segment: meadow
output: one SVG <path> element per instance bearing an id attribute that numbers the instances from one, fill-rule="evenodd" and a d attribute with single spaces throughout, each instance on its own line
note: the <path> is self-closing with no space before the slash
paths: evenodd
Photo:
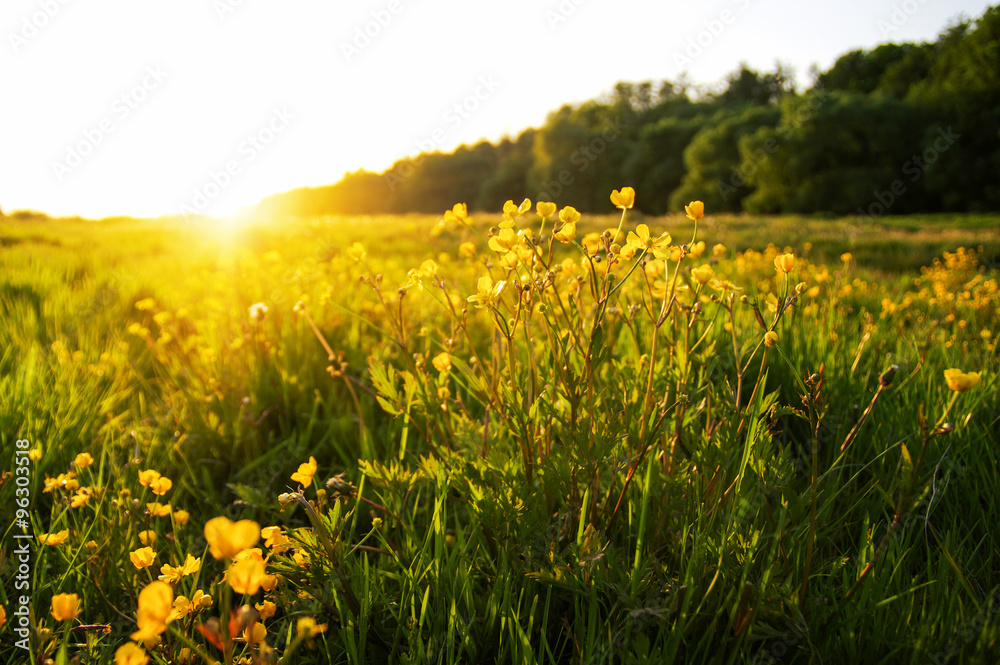
<path id="1" fill-rule="evenodd" d="M 990 215 L 840 218 L 713 215 L 696 204 L 667 217 L 645 218 L 632 209 L 632 191 L 614 191 L 602 217 L 535 202 L 470 215 L 461 204 L 441 215 L 250 219 L 236 225 L 208 219 L 0 220 L 0 440 L 3 452 L 0 661 L 18 663 L 943 663 L 996 663 L 1000 654 L 1000 432 L 998 374 L 1000 218 Z M 17 551 L 30 541 L 26 574 Z"/>

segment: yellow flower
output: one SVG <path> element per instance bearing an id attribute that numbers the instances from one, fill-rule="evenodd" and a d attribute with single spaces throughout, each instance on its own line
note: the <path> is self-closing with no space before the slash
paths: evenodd
<path id="1" fill-rule="evenodd" d="M 310 487 L 313 481 L 313 477 L 317 470 L 317 461 L 311 455 L 307 463 L 300 464 L 297 471 L 290 476 L 292 480 L 300 483 L 306 488 Z"/>
<path id="2" fill-rule="evenodd" d="M 147 665 L 149 660 L 143 649 L 133 642 L 128 642 L 116 650 L 115 655 L 115 665 Z"/>
<path id="3" fill-rule="evenodd" d="M 366 256 L 366 251 L 363 245 L 358 242 L 354 242 L 347 250 L 348 257 L 355 261 L 362 261 Z"/>
<path id="4" fill-rule="evenodd" d="M 302 617 L 297 621 L 296 628 L 297 636 L 309 638 L 320 633 L 325 632 L 327 628 L 327 624 L 318 624 L 313 617 Z"/>
<path id="5" fill-rule="evenodd" d="M 276 604 L 270 601 L 265 600 L 263 603 L 255 604 L 255 608 L 258 610 L 260 619 L 265 621 L 275 615 L 276 609 Z"/>
<path id="6" fill-rule="evenodd" d="M 138 533 L 138 537 L 140 541 L 144 545 L 152 545 L 155 541 L 157 537 L 156 533 L 152 530 L 145 530 Z"/>
<path id="7" fill-rule="evenodd" d="M 274 554 L 280 554 L 288 550 L 291 544 L 290 539 L 282 532 L 280 527 L 275 526 L 271 527 L 266 527 L 261 530 L 261 535 L 265 540 L 265 546 L 271 549 Z"/>
<path id="8" fill-rule="evenodd" d="M 520 238 L 516 232 L 510 228 L 505 228 L 500 230 L 498 234 L 489 239 L 489 247 L 496 252 L 503 254 L 509 251 L 515 246 L 520 243 Z"/>
<path id="9" fill-rule="evenodd" d="M 140 470 L 138 473 L 139 481 L 142 486 L 148 487 L 155 481 L 162 477 L 158 471 L 151 469 L 146 470 Z"/>
<path id="10" fill-rule="evenodd" d="M 169 583 L 174 583 L 180 580 L 184 576 L 191 575 L 198 572 L 201 567 L 201 558 L 196 558 L 188 552 L 184 563 L 180 566 L 174 567 L 167 564 L 163 564 L 160 570 L 161 574 L 157 579 Z"/>
<path id="11" fill-rule="evenodd" d="M 460 244 L 459 249 L 459 256 L 467 258 L 475 258 L 477 254 L 476 247 L 474 243 L 466 241 Z"/>
<path id="12" fill-rule="evenodd" d="M 610 199 L 615 206 L 623 210 L 632 208 L 634 204 L 635 192 L 632 187 L 624 187 L 620 190 L 613 190 Z"/>
<path id="13" fill-rule="evenodd" d="M 265 319 L 270 309 L 263 303 L 256 303 L 249 307 L 248 313 L 251 319 L 259 323 Z"/>
<path id="14" fill-rule="evenodd" d="M 129 553 L 130 560 L 137 569 L 145 568 L 151 565 L 156 556 L 152 547 L 147 546 Z"/>
<path id="15" fill-rule="evenodd" d="M 464 221 L 467 217 L 468 212 L 467 209 L 467 204 L 463 203 L 456 203 L 451 210 L 446 211 L 444 214 L 444 221 L 447 222 L 457 222 L 456 223 Z"/>
<path id="16" fill-rule="evenodd" d="M 447 352 L 443 352 L 433 357 L 432 362 L 433 366 L 440 372 L 449 372 L 452 366 L 450 356 Z"/>
<path id="17" fill-rule="evenodd" d="M 47 533 L 41 534 L 38 538 L 40 544 L 44 545 L 55 546 L 62 545 L 67 540 L 69 533 L 68 528 L 52 534 Z"/>
<path id="18" fill-rule="evenodd" d="M 791 272 L 794 268 L 795 263 L 795 259 L 794 255 L 790 253 L 780 254 L 774 258 L 774 265 L 776 270 L 779 275 Z"/>
<path id="19" fill-rule="evenodd" d="M 169 515 L 172 509 L 170 504 L 163 505 L 158 502 L 146 503 L 147 509 L 152 517 L 163 517 Z"/>
<path id="20" fill-rule="evenodd" d="M 500 227 L 508 228 L 513 225 L 514 220 L 521 216 L 531 208 L 531 201 L 525 198 L 519 206 L 515 206 L 512 200 L 505 202 L 503 209 L 503 222 Z"/>
<path id="21" fill-rule="evenodd" d="M 56 621 L 63 621 L 75 619 L 79 613 L 79 599 L 77 594 L 64 594 L 53 595 L 51 603 L 51 614 Z"/>
<path id="22" fill-rule="evenodd" d="M 536 205 L 536 210 L 541 217 L 546 218 L 555 214 L 557 207 L 555 203 L 549 202 L 538 201 Z"/>
<path id="23" fill-rule="evenodd" d="M 226 579 L 234 591 L 240 594 L 254 595 L 260 588 L 261 583 L 265 575 L 265 567 L 263 561 L 258 558 L 251 557 L 242 559 L 233 563 L 229 568 L 226 575 Z"/>
<path id="24" fill-rule="evenodd" d="M 688 256 L 694 258 L 698 258 L 702 256 L 706 248 L 706 245 L 704 241 L 698 241 L 691 246 L 688 251 Z"/>
<path id="25" fill-rule="evenodd" d="M 558 240 L 564 243 L 570 243 L 576 236 L 577 231 L 575 222 L 570 222 L 568 223 L 563 223 L 558 230 L 553 233 L 553 236 Z"/>
<path id="26" fill-rule="evenodd" d="M 727 248 L 722 244 L 716 244 L 713 248 L 713 255 L 717 258 L 721 258 L 727 254 Z"/>
<path id="27" fill-rule="evenodd" d="M 691 269 L 691 274 L 698 283 L 703 285 L 709 282 L 713 277 L 715 273 L 711 266 L 707 264 Z"/>
<path id="28" fill-rule="evenodd" d="M 773 331 L 767 331 L 764 336 L 764 342 L 767 347 L 771 348 L 777 345 L 779 341 L 778 335 Z"/>
<path id="29" fill-rule="evenodd" d="M 958 369 L 953 368 L 944 370 L 944 375 L 949 388 L 953 391 L 960 392 L 968 391 L 978 385 L 981 379 L 981 374 L 974 372 L 965 373 Z"/>
<path id="30" fill-rule="evenodd" d="M 704 205 L 702 201 L 693 201 L 684 207 L 687 217 L 693 221 L 696 221 L 704 216 Z"/>
<path id="31" fill-rule="evenodd" d="M 86 452 L 77 455 L 74 461 L 75 466 L 80 469 L 86 468 L 92 464 L 94 460 L 90 453 Z"/>
<path id="32" fill-rule="evenodd" d="M 39 461 L 42 457 L 42 452 L 39 448 L 34 448 L 29 450 L 28 456 L 30 460 L 35 462 Z"/>
<path id="33" fill-rule="evenodd" d="M 131 635 L 131 639 L 149 644 L 155 644 L 166 629 L 166 624 L 171 613 L 173 600 L 173 589 L 163 581 L 153 581 L 140 592 L 138 600 L 137 621 L 139 630 Z"/>
<path id="34" fill-rule="evenodd" d="M 487 275 L 482 277 L 478 280 L 477 287 L 478 293 L 468 297 L 467 301 L 475 303 L 477 308 L 481 309 L 492 306 L 496 302 L 497 302 L 506 282 L 502 280 L 494 284 L 491 278 Z"/>
<path id="35" fill-rule="evenodd" d="M 190 515 L 188 511 L 182 509 L 180 510 L 173 511 L 173 517 L 176 524 L 183 526 L 189 521 Z"/>
<path id="36" fill-rule="evenodd" d="M 244 630 L 243 635 L 244 638 L 248 644 L 259 644 L 265 642 L 267 630 L 261 622 L 255 622 L 250 626 L 249 626 Z"/>
<path id="37" fill-rule="evenodd" d="M 79 508 L 86 504 L 91 499 L 91 490 L 86 487 L 82 487 L 77 492 L 70 500 L 70 504 L 72 508 Z"/>
<path id="38" fill-rule="evenodd" d="M 156 306 L 156 301 L 152 298 L 147 298 L 140 300 L 135 303 L 135 308 L 141 311 L 146 311 L 154 309 Z"/>
<path id="39" fill-rule="evenodd" d="M 0 629 L 5 624 L 6 620 L 6 612 L 5 608 L 1 605 L 0 606 Z"/>
<path id="40" fill-rule="evenodd" d="M 566 206 L 559 211 L 559 220 L 564 224 L 576 224 L 581 218 L 581 214 L 572 206 Z"/>
<path id="41" fill-rule="evenodd" d="M 658 258 L 664 258 L 661 254 L 664 249 L 668 247 L 672 239 L 669 233 L 665 233 L 656 238 L 651 237 L 647 224 L 638 224 L 634 233 L 630 231 L 627 238 L 626 247 L 630 248 L 635 251 L 642 250 L 652 250 Z"/>
<path id="42" fill-rule="evenodd" d="M 846 252 L 842 254 L 840 258 L 842 262 L 846 264 L 851 262 L 853 258 L 853 256 L 850 252 Z"/>
<path id="43" fill-rule="evenodd" d="M 252 547 L 260 538 L 260 528 L 258 523 L 248 520 L 234 522 L 225 517 L 216 517 L 205 523 L 204 534 L 209 544 L 210 552 L 214 558 L 220 559 L 233 557 L 245 549 Z"/>

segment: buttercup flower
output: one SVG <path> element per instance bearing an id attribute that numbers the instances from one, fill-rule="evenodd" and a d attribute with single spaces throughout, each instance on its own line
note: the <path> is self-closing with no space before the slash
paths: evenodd
<path id="1" fill-rule="evenodd" d="M 65 529 L 55 533 L 44 533 L 38 536 L 39 544 L 51 546 L 58 546 L 63 544 L 67 540 L 69 533 L 69 529 Z"/>
<path id="2" fill-rule="evenodd" d="M 260 589 L 261 583 L 266 574 L 263 561 L 255 557 L 238 560 L 232 564 L 227 571 L 226 578 L 235 593 L 253 595 Z"/>
<path id="3" fill-rule="evenodd" d="M 306 488 L 310 487 L 313 481 L 313 477 L 317 470 L 317 462 L 315 458 L 310 455 L 309 462 L 300 464 L 297 471 L 291 475 L 291 479 L 301 484 Z"/>
<path id="4" fill-rule="evenodd" d="M 190 515 L 188 511 L 182 509 L 180 510 L 173 511 L 173 517 L 176 524 L 181 525 L 185 525 L 189 521 Z"/>
<path id="5" fill-rule="evenodd" d="M 776 346 L 779 342 L 779 338 L 777 334 L 773 331 L 767 331 L 764 336 L 764 342 L 766 347 L 772 348 Z"/>
<path id="6" fill-rule="evenodd" d="M 615 206 L 623 210 L 632 208 L 634 204 L 635 192 L 632 187 L 624 187 L 620 190 L 613 190 L 610 199 Z"/>
<path id="7" fill-rule="evenodd" d="M 251 547 L 260 539 L 260 528 L 257 523 L 249 520 L 242 520 L 234 522 L 225 517 L 217 517 L 210 520 L 205 524 L 204 533 L 209 545 L 212 556 L 217 559 L 230 558 Z"/>
<path id="8" fill-rule="evenodd" d="M 90 453 L 84 452 L 77 455 L 74 461 L 74 465 L 78 468 L 81 469 L 85 468 L 93 463 L 93 458 Z"/>
<path id="9" fill-rule="evenodd" d="M 155 553 L 152 547 L 147 546 L 129 553 L 130 560 L 137 569 L 141 569 L 150 566 L 155 558 Z"/>
<path id="10" fill-rule="evenodd" d="M 468 214 L 466 203 L 456 203 L 451 210 L 446 211 L 444 214 L 444 221 L 449 222 L 461 222 L 465 220 Z"/>
<path id="11" fill-rule="evenodd" d="M 260 620 L 266 620 L 274 616 L 276 609 L 276 604 L 270 601 L 265 600 L 263 603 L 255 604 L 255 607 L 259 613 Z"/>
<path id="12" fill-rule="evenodd" d="M 557 207 L 555 203 L 549 202 L 538 201 L 536 205 L 536 209 L 540 217 L 546 218 L 555 214 Z"/>
<path id="13" fill-rule="evenodd" d="M 692 277 L 699 283 L 703 285 L 709 282 L 715 274 L 713 269 L 710 265 L 706 264 L 692 269 L 691 272 Z"/>
<path id="14" fill-rule="evenodd" d="M 974 372 L 965 373 L 958 369 L 953 368 L 944 370 L 944 375 L 949 388 L 953 391 L 960 392 L 965 392 L 975 387 L 981 381 L 981 374 Z"/>
<path id="15" fill-rule="evenodd" d="M 143 545 L 152 545 L 155 541 L 157 537 L 155 531 L 151 530 L 146 530 L 139 532 L 138 537 L 140 541 Z"/>
<path id="16" fill-rule="evenodd" d="M 509 251 L 520 243 L 521 239 L 517 232 L 510 228 L 505 228 L 500 230 L 498 234 L 489 239 L 489 247 L 496 252 L 503 254 Z"/>
<path id="17" fill-rule="evenodd" d="M 133 642 L 128 642 L 116 650 L 115 655 L 115 665 L 147 665 L 149 660 L 143 649 Z"/>
<path id="18" fill-rule="evenodd" d="M 491 278 L 487 275 L 480 278 L 477 284 L 477 294 L 469 296 L 467 300 L 476 304 L 476 307 L 482 309 L 492 305 L 498 300 L 506 282 L 502 280 L 494 284 Z"/>
<path id="19" fill-rule="evenodd" d="M 434 357 L 432 361 L 433 366 L 440 372 L 445 372 L 450 371 L 451 367 L 452 367 L 450 355 L 446 352 L 442 352 Z"/>
<path id="20" fill-rule="evenodd" d="M 173 598 L 173 589 L 163 581 L 153 581 L 140 592 L 138 600 L 137 621 L 139 630 L 131 635 L 131 639 L 144 642 L 148 646 L 157 642 L 160 636 L 166 629 L 166 624 L 172 608 Z"/>
<path id="21" fill-rule="evenodd" d="M 187 553 L 185 561 L 182 565 L 175 567 L 168 564 L 163 564 L 160 569 L 161 574 L 158 579 L 168 583 L 175 583 L 185 576 L 193 574 L 199 571 L 201 567 L 201 558 L 196 558 Z"/>
<path id="22" fill-rule="evenodd" d="M 308 638 L 320 633 L 325 632 L 327 628 L 327 624 L 318 624 L 313 617 L 302 617 L 297 621 L 296 628 L 297 635 Z"/>
<path id="23" fill-rule="evenodd" d="M 687 217 L 693 221 L 696 221 L 704 216 L 704 205 L 702 201 L 693 201 L 684 207 Z"/>
<path id="24" fill-rule="evenodd" d="M 53 595 L 51 603 L 51 614 L 56 621 L 65 621 L 75 619 L 79 613 L 79 599 L 77 594 L 69 594 L 64 593 Z"/>
<path id="25" fill-rule="evenodd" d="M 511 199 L 505 202 L 503 209 L 503 222 L 499 225 L 503 228 L 508 228 L 512 226 L 515 220 L 526 212 L 531 209 L 531 201 L 525 198 L 519 206 L 515 205 Z"/>
<path id="26" fill-rule="evenodd" d="M 665 233 L 658 237 L 654 238 L 650 235 L 649 229 L 646 224 L 638 224 L 634 233 L 630 231 L 627 238 L 626 247 L 630 248 L 634 251 L 643 250 L 652 250 L 658 258 L 662 258 L 663 251 L 669 246 L 672 239 L 669 233 Z"/>
<path id="27" fill-rule="evenodd" d="M 157 502 L 146 503 L 147 509 L 152 517 L 163 517 L 169 515 L 172 509 L 170 504 L 168 503 L 164 505 Z"/>
<path id="28" fill-rule="evenodd" d="M 776 270 L 779 275 L 791 272 L 794 268 L 795 263 L 795 259 L 794 255 L 790 253 L 780 254 L 774 258 L 774 265 Z"/>

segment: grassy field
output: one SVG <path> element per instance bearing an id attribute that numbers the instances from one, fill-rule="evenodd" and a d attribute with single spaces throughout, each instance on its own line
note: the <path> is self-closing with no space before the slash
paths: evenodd
<path id="1" fill-rule="evenodd" d="M 0 218 L 0 440 L 3 452 L 0 661 L 20 663 L 459 663 L 996 663 L 1000 657 L 1000 431 L 998 373 L 1000 218 L 994 216 L 858 219 L 723 217 L 647 219 L 609 204 L 610 215 L 563 225 L 551 211 L 501 214 L 268 220 L 233 226 L 206 220 L 19 221 Z"/>

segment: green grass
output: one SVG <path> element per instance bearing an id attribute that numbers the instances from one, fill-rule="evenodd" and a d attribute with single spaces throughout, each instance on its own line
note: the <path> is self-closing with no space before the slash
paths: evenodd
<path id="1" fill-rule="evenodd" d="M 242 656 L 264 662 L 523 663 L 930 663 L 995 663 L 1000 649 L 1000 484 L 997 358 L 999 219 L 985 216 L 829 220 L 797 217 L 707 216 L 698 226 L 705 254 L 683 259 L 676 301 L 660 324 L 656 280 L 672 281 L 637 269 L 608 297 L 634 263 L 625 260 L 615 282 L 582 269 L 579 248 L 543 241 L 539 272 L 504 273 L 482 236 L 500 217 L 481 213 L 473 224 L 433 232 L 438 219 L 421 216 L 270 221 L 235 230 L 173 220 L 0 222 L 0 442 L 11 471 L 19 438 L 42 453 L 30 469 L 32 533 L 70 532 L 65 545 L 36 547 L 31 563 L 32 649 L 15 649 L 14 479 L 5 478 L 0 602 L 8 615 L 0 636 L 3 661 L 107 663 L 134 630 L 138 593 L 167 565 L 202 556 L 202 570 L 174 585 L 174 594 L 211 593 L 211 608 L 172 623 L 150 662 L 179 662 L 181 648 L 193 646 L 221 662 Z M 218 515 L 284 528 L 300 558 L 258 544 L 278 585 L 244 600 L 221 580 L 226 565 L 208 554 L 202 526 Z M 218 651 L 195 625 L 267 598 L 278 612 L 264 621 L 271 657 L 238 641 Z M 781 340 L 767 350 L 752 306 L 707 297 L 687 269 L 709 262 L 715 242 L 729 249 L 711 264 L 753 302 Z M 83 507 L 70 508 L 71 491 L 43 491 L 45 478 L 67 472 L 81 451 L 96 459 L 76 480 L 93 494 Z M 55 593 L 78 593 L 81 623 L 109 628 L 71 631 L 48 614 Z M 486 273 L 508 282 L 493 314 L 466 301 Z M 642 221 L 684 243 L 695 232 L 691 221 L 626 217 L 625 232 Z M 963 394 L 950 392 L 941 372 L 950 367 L 982 372 L 981 384 Z M 138 570 L 128 559 L 144 530 L 156 531 L 154 567 Z M 174 481 L 164 498 L 139 484 L 138 471 L 153 468 Z M 157 500 L 190 512 L 189 523 L 148 515 L 145 504 Z M 786 246 L 798 257 L 790 281 L 776 277 L 772 257 Z M 804 293 L 776 322 L 771 305 L 801 280 Z M 313 456 L 319 465 L 313 485 L 301 489 L 289 476 Z M 308 615 L 329 628 L 310 641 L 296 637 L 296 621 Z M 899 368 L 854 436 L 849 435 L 879 390 L 879 376 L 893 364 Z M 582 219 L 577 237 L 619 225 L 619 216 Z M 531 317 L 516 315 L 515 280 L 525 285 Z M 437 278 L 407 278 L 427 258 L 437 261 Z M 251 321 L 247 308 L 261 301 L 270 309 L 264 321 Z M 565 260 L 553 287 L 533 282 Z M 432 360 L 447 350 L 451 371 L 438 371 Z M 458 255 L 465 241 L 476 244 L 476 259 Z M 350 257 L 355 241 L 368 250 L 362 263 Z M 938 421 L 955 424 L 954 432 L 933 434 Z M 310 325 L 310 317 L 333 352 L 333 361 Z M 980 249 L 945 258 L 959 247 Z"/>

